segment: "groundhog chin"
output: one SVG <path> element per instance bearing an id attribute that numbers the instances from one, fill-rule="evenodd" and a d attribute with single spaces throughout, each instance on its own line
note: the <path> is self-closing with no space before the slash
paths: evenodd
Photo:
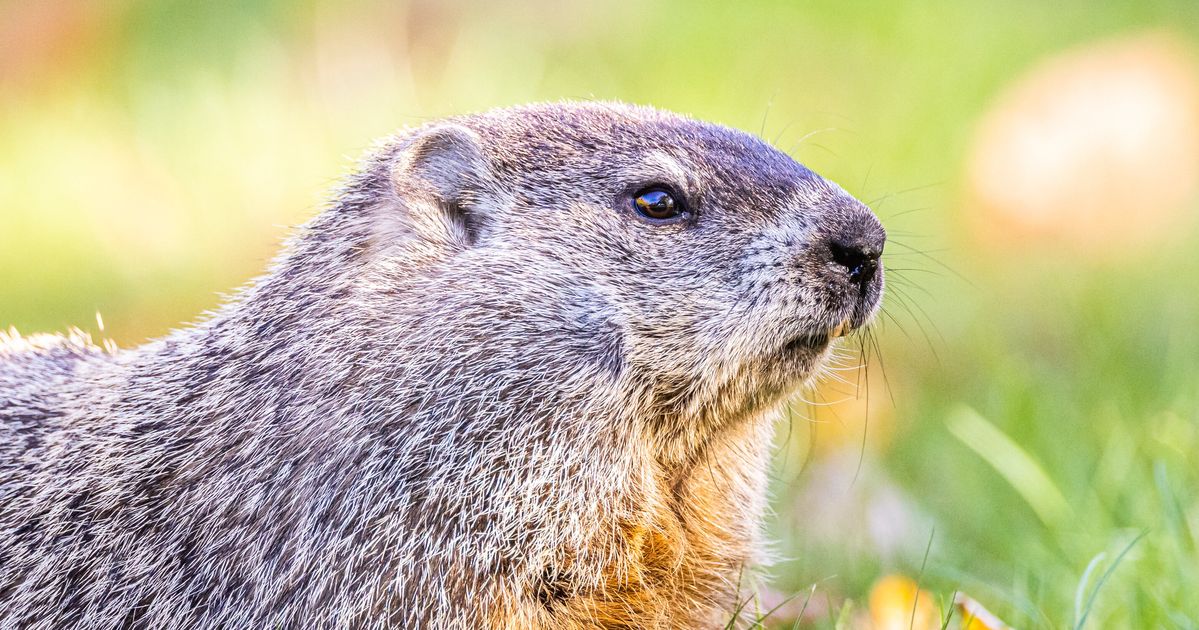
<path id="1" fill-rule="evenodd" d="M 788 398 L 795 392 L 807 386 L 819 372 L 820 368 L 831 356 L 835 339 L 826 332 L 802 334 L 791 339 L 761 355 L 753 372 L 757 375 L 753 382 L 759 388 L 758 395 L 754 397 L 758 404 L 769 406 Z"/>
<path id="2" fill-rule="evenodd" d="M 865 305 L 865 308 L 858 308 L 845 317 L 835 318 L 835 323 L 812 328 L 791 338 L 768 357 L 767 362 L 784 390 L 802 387 L 808 385 L 832 355 L 834 350 L 845 337 L 865 327 L 872 321 L 876 305 Z"/>
<path id="3" fill-rule="evenodd" d="M 855 313 L 848 316 L 839 318 L 832 325 L 815 327 L 793 337 L 783 345 L 779 352 L 785 357 L 797 356 L 819 356 L 826 355 L 835 341 L 866 325 L 873 313 Z"/>

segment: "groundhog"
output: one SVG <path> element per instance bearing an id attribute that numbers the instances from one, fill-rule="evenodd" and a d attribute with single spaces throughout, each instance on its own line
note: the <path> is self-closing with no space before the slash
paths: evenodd
<path id="1" fill-rule="evenodd" d="M 657 110 L 613 103 L 560 103 L 528 106 L 454 118 L 402 132 L 376 148 L 323 212 L 297 231 L 269 271 L 201 322 L 132 350 L 102 349 L 82 335 L 0 339 L 0 628 L 722 628 L 739 598 L 739 583 L 757 562 L 774 411 L 816 374 L 839 337 L 868 323 L 881 300 L 884 230 L 866 205 L 750 134 Z"/>

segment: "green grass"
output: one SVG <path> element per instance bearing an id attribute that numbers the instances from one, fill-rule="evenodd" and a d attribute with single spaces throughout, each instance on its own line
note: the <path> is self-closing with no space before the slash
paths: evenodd
<path id="1" fill-rule="evenodd" d="M 886 369 L 896 391 L 896 439 L 889 450 L 881 454 L 872 478 L 857 481 L 860 486 L 887 482 L 899 486 L 923 524 L 935 525 L 938 535 L 923 575 L 926 587 L 944 595 L 964 591 L 1016 627 L 1197 627 L 1199 562 L 1195 541 L 1199 522 L 1199 470 L 1194 461 L 1199 452 L 1199 336 L 1195 323 L 1199 297 L 1180 283 L 1199 278 L 1184 249 L 1119 269 L 1086 269 L 1055 261 L 1053 265 L 1015 261 L 993 274 L 1038 281 L 1017 282 L 975 277 L 976 289 L 962 291 L 980 303 L 956 323 L 951 316 L 938 323 L 937 360 L 932 360 L 923 340 L 896 339 L 885 348 Z M 912 535 L 889 554 L 874 548 L 836 548 L 836 541 L 808 536 L 805 521 L 822 518 L 817 513 L 783 519 L 788 556 L 786 583 L 791 590 L 836 572 L 836 589 L 860 599 L 876 576 L 893 570 L 916 575 L 924 540 Z M 846 491 L 844 500 L 870 502 L 870 493 Z M 790 499 L 783 491 L 778 500 L 784 507 Z M 859 527 L 843 522 L 846 535 Z"/>
<path id="2" fill-rule="evenodd" d="M 888 3 L 811 2 L 701 3 L 667 0 L 592 5 L 424 3 L 412 10 L 369 0 L 338 4 L 327 0 L 190 3 L 174 0 L 113 5 L 82 53 L 42 67 L 19 81 L 0 75 L 0 326 L 32 331 L 92 326 L 98 310 L 116 341 L 130 346 L 193 318 L 262 269 L 288 227 L 311 215 L 354 157 L 377 136 L 429 117 L 519 102 L 563 98 L 617 98 L 672 108 L 760 133 L 874 205 L 890 230 L 887 314 L 875 327 L 882 353 L 868 373 L 889 385 L 869 401 L 889 420 L 867 427 L 862 417 L 841 419 L 855 439 L 834 454 L 814 458 L 803 407 L 781 434 L 772 532 L 779 542 L 772 586 L 804 603 L 803 627 L 843 627 L 862 611 L 872 582 L 891 572 L 907 573 L 943 600 L 964 592 L 1016 627 L 1199 627 L 1199 266 L 1193 255 L 1199 236 L 1189 230 L 1153 250 L 1101 263 L 1047 246 L 979 252 L 967 237 L 962 166 L 976 123 L 1002 89 L 1043 56 L 1110 35 L 1162 27 L 1199 42 L 1199 4 L 1187 1 Z M 762 621 L 791 628 L 792 618 Z"/>

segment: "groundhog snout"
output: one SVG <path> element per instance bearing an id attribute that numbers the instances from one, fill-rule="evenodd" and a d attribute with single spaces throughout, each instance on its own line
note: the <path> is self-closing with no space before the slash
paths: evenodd
<path id="1" fill-rule="evenodd" d="M 856 202 L 849 210 L 835 213 L 821 231 L 815 252 L 823 270 L 822 274 L 830 283 L 829 288 L 847 300 L 844 306 L 852 311 L 849 324 L 854 328 L 864 325 L 869 319 L 881 300 L 883 280 L 883 264 L 881 259 L 886 241 L 886 233 L 880 222 L 868 208 Z"/>
<path id="2" fill-rule="evenodd" d="M 885 236 L 881 230 L 853 230 L 836 234 L 829 238 L 826 244 L 829 256 L 834 264 L 842 267 L 847 279 L 861 294 L 865 294 L 878 274 L 881 256 L 885 242 Z"/>

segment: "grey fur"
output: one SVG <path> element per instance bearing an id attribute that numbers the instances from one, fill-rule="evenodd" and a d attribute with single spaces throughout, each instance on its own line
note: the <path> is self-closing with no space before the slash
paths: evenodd
<path id="1" fill-rule="evenodd" d="M 493 111 L 408 130 L 384 142 L 340 191 L 334 204 L 301 229 L 266 274 L 202 322 L 134 350 L 102 351 L 83 337 L 0 337 L 0 628 L 497 627 L 615 627 L 626 609 L 637 624 L 662 627 L 715 625 L 736 595 L 738 573 L 756 560 L 773 410 L 810 378 L 829 352 L 828 330 L 848 317 L 859 327 L 871 317 L 882 292 L 881 278 L 859 292 L 828 256 L 827 238 L 856 238 L 882 248 L 883 230 L 866 207 L 788 157 L 747 134 L 656 110 L 617 104 L 560 103 Z M 649 184 L 668 184 L 685 199 L 694 218 L 678 225 L 650 225 L 631 211 L 630 195 Z M 657 536 L 680 555 L 658 576 L 653 553 L 633 544 Z"/>

